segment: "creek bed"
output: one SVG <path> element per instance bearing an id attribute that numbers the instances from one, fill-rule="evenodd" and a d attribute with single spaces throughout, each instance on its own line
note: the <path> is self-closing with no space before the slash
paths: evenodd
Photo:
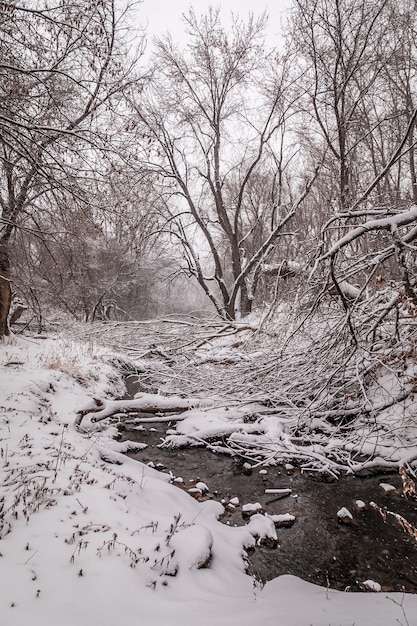
<path id="1" fill-rule="evenodd" d="M 335 589 L 357 591 L 363 588 L 362 583 L 370 579 L 379 583 L 384 591 L 403 591 L 417 593 L 417 540 L 405 531 L 393 517 L 388 514 L 386 521 L 369 503 L 373 500 L 380 508 L 398 513 L 417 527 L 417 502 L 405 499 L 401 493 L 401 477 L 393 473 L 367 477 L 342 477 L 337 481 L 330 481 L 318 476 L 301 473 L 296 468 L 289 470 L 278 466 L 267 468 L 267 474 L 259 473 L 260 468 L 249 472 L 241 459 L 213 453 L 202 447 L 168 449 L 158 447 L 169 425 L 154 423 L 141 428 L 127 427 L 121 431 L 121 439 L 145 443 L 148 447 L 137 452 L 130 452 L 129 456 L 183 479 L 179 487 L 187 490 L 200 480 L 207 484 L 210 493 L 205 496 L 225 503 L 226 512 L 222 522 L 232 525 L 244 525 L 248 520 L 242 513 L 242 504 L 259 502 L 268 514 L 292 514 L 296 519 L 292 527 L 277 528 L 278 545 L 271 547 L 260 545 L 250 553 L 249 571 L 258 581 L 266 581 L 283 574 L 292 574 L 308 581 Z M 347 524 L 340 521 L 337 514 L 344 506 L 352 513 L 353 520 Z M 291 488 L 291 494 L 281 498 L 265 490 Z M 380 483 L 389 483 L 397 489 L 388 492 L 381 488 Z M 227 504 L 236 496 L 240 504 L 233 508 Z M 357 510 L 356 500 L 365 502 L 364 510 Z"/>

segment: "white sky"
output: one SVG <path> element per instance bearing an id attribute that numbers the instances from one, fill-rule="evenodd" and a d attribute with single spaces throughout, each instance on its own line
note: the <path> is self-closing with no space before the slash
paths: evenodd
<path id="1" fill-rule="evenodd" d="M 219 1 L 213 0 L 144 0 L 137 11 L 142 25 L 146 27 L 148 38 L 148 46 L 150 46 L 153 37 L 162 35 L 169 31 L 175 40 L 181 37 L 183 30 L 183 24 L 180 17 L 192 6 L 197 14 L 206 12 L 210 5 L 215 7 L 220 6 L 226 18 L 233 12 L 245 18 L 252 11 L 256 16 L 266 10 L 269 16 L 271 35 L 279 32 L 283 12 L 291 6 L 291 0 L 223 0 Z"/>

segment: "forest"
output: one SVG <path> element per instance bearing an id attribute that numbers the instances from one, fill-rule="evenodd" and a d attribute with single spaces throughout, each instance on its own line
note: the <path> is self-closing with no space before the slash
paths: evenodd
<path id="1" fill-rule="evenodd" d="M 185 40 L 180 47 L 167 32 L 145 56 L 146 33 L 140 28 L 140 4 L 93 0 L 86 3 L 2 3 L 0 220 L 0 335 L 6 337 L 15 322 L 38 330 L 84 323 L 108 324 L 105 336 L 125 321 L 127 334 L 133 322 L 189 314 L 196 334 L 213 320 L 212 334 L 241 336 L 252 354 L 251 381 L 296 422 L 295 433 L 318 431 L 319 440 L 335 428 L 352 432 L 352 422 L 365 420 L 368 429 L 395 406 L 408 429 L 415 388 L 414 355 L 417 298 L 414 241 L 417 235 L 416 127 L 417 105 L 414 94 L 416 76 L 415 13 L 411 2 L 371 2 L 367 0 L 297 1 L 286 15 L 280 44 L 271 48 L 267 15 L 233 16 L 226 26 L 219 7 L 200 15 L 193 9 L 183 16 Z M 353 451 L 363 450 L 365 433 Z M 379 382 L 390 375 L 390 385 Z"/>
<path id="2" fill-rule="evenodd" d="M 232 321 L 253 312 L 291 303 L 291 308 L 330 306 L 343 313 L 354 343 L 366 326 L 367 336 L 373 338 L 383 323 L 415 305 L 413 249 L 416 199 L 415 130 L 415 22 L 412 2 L 339 1 L 310 3 L 299 0 L 287 16 L 283 42 L 275 49 L 266 44 L 267 16 L 234 17 L 231 26 L 223 26 L 220 8 L 184 16 L 185 43 L 180 47 L 169 35 L 155 42 L 149 61 L 142 60 L 146 34 L 139 29 L 140 5 L 113 2 L 3 3 L 1 10 L 1 207 L 2 335 L 6 334 L 11 293 L 29 308 L 31 323 L 41 327 L 56 310 L 75 320 L 130 320 L 201 309 Z"/>
<path id="3" fill-rule="evenodd" d="M 415 546 L 417 523 L 415 516 L 417 449 L 417 266 L 417 6 L 412 0 L 294 0 L 277 25 L 265 13 L 227 14 L 221 7 L 191 8 L 184 14 L 181 39 L 169 33 L 151 40 L 141 17 L 141 3 L 134 0 L 0 0 L 0 376 L 0 451 L 5 470 L 5 498 L 0 499 L 0 540 L 10 534 L 14 524 L 72 494 L 77 512 L 87 515 L 82 495 L 93 483 L 102 484 L 105 472 L 124 485 L 120 493 L 130 514 L 139 515 L 130 484 L 152 484 L 150 499 L 161 489 L 158 524 L 139 509 L 143 525 L 136 531 L 130 516 L 124 540 L 118 539 L 116 508 L 113 522 L 85 525 L 85 533 L 108 533 L 98 554 L 128 555 L 130 567 L 143 566 L 148 587 L 168 586 L 186 561 L 179 557 L 189 539 L 177 540 L 184 524 L 191 539 L 198 510 L 181 500 L 192 521 L 183 523 L 164 482 L 144 466 L 143 474 L 125 454 L 142 446 L 115 440 L 130 422 L 138 430 L 151 421 L 164 431 L 156 448 L 171 450 L 197 448 L 237 460 L 250 473 L 276 467 L 328 481 L 392 472 L 400 486 L 393 488 L 408 517 L 368 502 L 366 515 L 393 519 Z M 165 523 L 164 505 L 174 520 L 153 551 L 162 550 L 160 560 L 148 565 L 151 542 L 133 551 L 128 537 Z M 207 506 L 205 526 L 195 540 L 209 556 L 196 567 L 206 567 L 217 541 L 225 555 L 227 542 L 214 523 L 215 509 Z M 262 514 L 250 521 L 252 539 L 232 540 L 237 572 L 240 549 L 263 537 L 277 539 L 271 518 Z M 53 429 L 52 460 L 44 461 L 41 438 L 35 453 L 26 451 L 41 434 L 25 425 L 39 415 L 40 428 Z M 348 616 L 349 623 L 381 624 L 382 604 Z M 396 623 L 415 624 L 399 599 L 392 599 Z M 90 540 L 78 539 L 74 530 L 72 562 L 78 559 Z M 355 581 L 348 589 L 377 591 L 373 581 Z M 134 375 L 136 391 L 128 398 L 124 384 Z M 417 569 L 411 565 L 411 592 L 417 589 Z M 33 466 L 26 466 L 17 454 L 32 454 Z M 346 604 L 330 617 L 339 623 Z M 101 516 L 102 488 L 94 510 Z M 264 624 L 276 625 L 271 608 Z M 104 610 L 100 623 L 114 625 Z M 170 542 L 178 543 L 177 566 Z M 261 616 L 256 612 L 247 616 L 248 625 Z M 331 587 L 328 574 L 318 584 Z M 293 624 L 305 626 L 305 613 Z M 186 625 L 181 614 L 174 623 Z"/>

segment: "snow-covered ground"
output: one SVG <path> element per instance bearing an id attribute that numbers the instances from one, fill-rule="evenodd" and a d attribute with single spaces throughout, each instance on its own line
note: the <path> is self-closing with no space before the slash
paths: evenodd
<path id="1" fill-rule="evenodd" d="M 257 531 L 271 532 L 271 519 L 262 524 L 254 520 L 246 527 L 231 528 L 218 521 L 223 506 L 213 501 L 201 503 L 169 482 L 170 477 L 122 455 L 110 429 L 98 424 L 80 432 L 74 425 L 77 410 L 88 405 L 93 398 L 117 397 L 123 393 L 123 382 L 115 366 L 115 355 L 89 344 L 78 344 L 57 336 L 49 338 L 13 337 L 0 346 L 0 457 L 1 476 L 0 509 L 0 624 L 6 626 L 68 626 L 169 625 L 286 626 L 417 625 L 417 596 L 372 592 L 360 594 L 342 593 L 311 585 L 289 575 L 269 581 L 262 589 L 245 571 L 245 548 L 253 545 Z"/>

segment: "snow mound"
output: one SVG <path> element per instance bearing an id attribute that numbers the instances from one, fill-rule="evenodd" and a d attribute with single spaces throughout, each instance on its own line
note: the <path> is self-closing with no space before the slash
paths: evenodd
<path id="1" fill-rule="evenodd" d="M 277 536 L 274 521 L 270 517 L 260 514 L 253 514 L 247 526 L 247 528 L 251 534 L 255 537 L 259 539 L 272 539 L 273 541 L 277 541 Z"/>
<path id="2" fill-rule="evenodd" d="M 212 533 L 205 527 L 195 524 L 184 528 L 180 529 L 175 533 L 170 541 L 170 545 L 175 551 L 175 558 L 181 563 L 181 567 L 185 567 L 189 569 L 199 569 L 208 565 L 212 555 L 213 539 Z"/>

